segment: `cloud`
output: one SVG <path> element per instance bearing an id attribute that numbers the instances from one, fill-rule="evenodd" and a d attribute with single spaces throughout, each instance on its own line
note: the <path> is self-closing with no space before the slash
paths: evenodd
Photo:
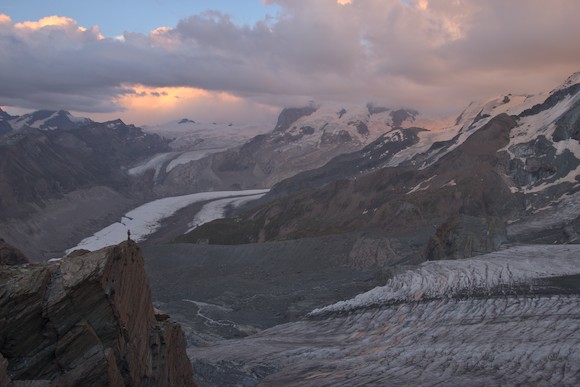
<path id="1" fill-rule="evenodd" d="M 245 123 L 271 121 L 278 111 L 270 106 L 254 102 L 248 99 L 241 98 L 225 92 L 216 92 L 187 87 L 169 87 L 153 88 L 142 85 L 124 85 L 133 92 L 126 93 L 118 97 L 116 102 L 126 112 L 125 121 L 137 124 L 163 123 L 171 121 L 178 117 L 191 117 L 200 122 L 228 122 Z M 95 118 L 101 120 L 111 120 L 117 117 L 118 112 L 103 114 L 96 114 Z"/>
<path id="2" fill-rule="evenodd" d="M 280 12 L 251 26 L 236 25 L 229 16 L 216 12 L 210 12 L 185 18 L 174 27 L 162 26 L 147 34 L 127 33 L 121 38 L 104 38 L 97 27 L 81 27 L 71 18 L 52 16 L 37 21 L 14 23 L 6 14 L 0 16 L 0 105 L 30 108 L 64 108 L 83 112 L 120 112 L 126 114 L 146 106 L 128 103 L 137 98 L 158 98 L 171 96 L 170 90 L 202 90 L 207 93 L 197 97 L 181 92 L 175 100 L 186 101 L 193 110 L 195 105 L 209 107 L 204 99 L 223 107 L 223 95 L 239 98 L 235 105 L 257 110 L 255 116 L 263 116 L 267 106 L 277 108 L 310 100 L 346 103 L 378 102 L 394 107 L 407 106 L 429 113 L 447 113 L 459 110 L 470 100 L 508 92 L 535 92 L 553 87 L 578 67 L 580 52 L 576 47 L 580 34 L 580 24 L 575 20 L 580 10 L 580 3 L 563 0 L 552 0 L 548 8 L 541 0 L 406 0 L 268 0 L 267 4 L 277 4 Z M 152 105 L 148 105 L 174 112 L 169 105 Z M 219 116 L 220 109 L 209 109 Z M 164 91 L 169 95 L 154 95 Z"/>
<path id="3" fill-rule="evenodd" d="M 53 15 L 53 16 L 44 17 L 38 21 L 27 21 L 20 23 L 15 24 L 16 29 L 17 28 L 34 30 L 38 30 L 43 28 L 52 26 L 65 27 L 69 27 L 71 26 L 76 27 L 76 22 L 72 19 L 66 17 L 62 17 Z"/>

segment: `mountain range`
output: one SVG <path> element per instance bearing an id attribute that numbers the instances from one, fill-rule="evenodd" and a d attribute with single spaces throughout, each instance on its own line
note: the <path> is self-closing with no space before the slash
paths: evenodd
<path id="1" fill-rule="evenodd" d="M 39 111 L 19 116 L 11 116 L 2 111 L 0 124 L 7 129 L 0 137 L 1 192 L 0 207 L 0 234 L 34 259 L 59 257 L 60 252 L 72 246 L 87 234 L 98 230 L 130 209 L 151 199 L 206 191 L 252 189 L 265 187 L 299 172 L 325 163 L 338 154 L 359 149 L 373 141 L 389 128 L 404 126 L 421 121 L 416 110 L 393 110 L 368 104 L 367 106 L 336 109 L 317 106 L 283 109 L 274 129 L 265 129 L 263 125 L 205 124 L 189 119 L 182 119 L 162 125 L 139 128 L 119 120 L 101 123 L 74 116 L 65 111 Z M 55 227 L 56 218 L 63 226 Z"/>
<path id="2" fill-rule="evenodd" d="M 580 76 L 577 72 L 552 91 L 533 96 L 504 95 L 479 103 L 471 103 L 448 128 L 434 132 L 421 127 L 393 128 L 360 150 L 335 157 L 320 168 L 305 171 L 275 184 L 267 195 L 226 219 L 214 220 L 177 239 L 189 243 L 158 246 L 149 250 L 155 273 L 162 262 L 177 269 L 165 268 L 158 278 L 168 278 L 177 271 L 200 270 L 207 276 L 222 273 L 230 285 L 221 291 L 192 274 L 198 284 L 177 280 L 171 294 L 159 290 L 165 306 L 178 314 L 185 294 L 197 294 L 197 313 L 229 322 L 228 329 L 203 329 L 194 315 L 180 315 L 190 339 L 202 343 L 188 349 L 197 373 L 196 381 L 210 385 L 237 383 L 332 385 L 442 384 L 476 386 L 501 383 L 532 384 L 550 380 L 562 385 L 577 383 L 578 318 L 573 312 L 578 306 L 578 243 L 580 239 Z M 341 302 L 328 306 L 328 291 L 339 282 L 350 285 L 363 274 L 368 280 L 357 284 L 359 295 L 348 297 L 341 288 Z M 263 328 L 258 320 L 249 320 L 243 316 L 257 309 L 256 313 L 272 310 L 284 315 L 264 329 L 247 334 L 249 324 Z M 213 257 L 215 264 L 205 261 L 201 267 L 184 259 L 191 256 Z M 261 297 L 248 307 L 247 286 Z M 255 284 L 245 273 L 261 273 L 262 283 Z M 220 341 L 203 335 L 199 331 L 229 339 Z M 240 273 L 226 269 L 232 264 Z M 351 271 L 346 279 L 341 269 Z"/>
<path id="3" fill-rule="evenodd" d="M 171 314 L 183 327 L 196 383 L 203 385 L 277 385 L 297 382 L 302 385 L 438 383 L 456 385 L 531 384 L 550 380 L 552 384 L 572 385 L 577 382 L 580 337 L 578 320 L 580 215 L 580 73 L 574 74 L 552 90 L 536 95 L 505 94 L 470 104 L 445 126 L 411 109 L 392 109 L 375 105 L 335 107 L 314 104 L 283 109 L 272 128 L 252 127 L 249 135 L 232 136 L 235 124 L 199 124 L 188 118 L 145 130 L 117 121 L 99 123 L 74 117 L 66 112 L 40 111 L 16 118 L 0 110 L 0 236 L 36 261 L 62 257 L 62 251 L 139 205 L 157 198 L 202 192 L 271 188 L 262 198 L 229 210 L 223 203 L 227 217 L 203 223 L 174 240 L 162 232 L 141 243 L 155 307 Z M 48 271 L 82 267 L 82 256 L 108 260 L 111 252 L 123 249 L 127 262 L 140 251 L 130 242 L 100 253 L 74 252 Z M 162 221 L 161 228 L 178 230 L 215 201 L 193 205 Z M 3 247 L 3 261 L 21 261 L 21 254 Z M 173 133 L 168 140 L 154 133 Z M 0 379 L 4 359 L 0 356 Z"/>
<path id="4" fill-rule="evenodd" d="M 490 249 L 497 248 L 497 242 L 506 240 L 506 229 L 530 223 L 547 211 L 565 212 L 565 203 L 577 201 L 580 154 L 578 133 L 580 105 L 578 74 L 574 74 L 561 86 L 547 94 L 533 97 L 507 95 L 478 105 L 472 104 L 462 112 L 453 126 L 435 133 L 420 128 L 392 129 L 359 151 L 338 156 L 320 168 L 303 172 L 274 185 L 270 193 L 261 200 L 264 204 L 236 218 L 237 228 L 245 230 L 245 240 L 252 241 L 275 240 L 353 231 L 362 229 L 375 230 L 391 237 L 412 231 L 415 235 L 449 232 L 446 227 L 459 227 L 467 219 L 479 219 L 475 222 L 494 242 L 483 242 Z M 577 220 L 578 212 L 560 217 L 560 225 L 550 224 L 561 231 Z M 212 241 L 210 228 L 216 226 L 210 224 L 193 232 L 188 240 L 195 240 L 197 234 Z M 218 243 L 223 243 L 231 237 L 224 235 Z"/>
<path id="5" fill-rule="evenodd" d="M 358 150 L 373 141 L 387 130 L 401 125 L 405 127 L 421 121 L 416 111 L 403 109 L 397 110 L 376 107 L 370 104 L 362 107 L 354 107 L 337 109 L 323 106 L 312 106 L 283 109 L 273 130 L 259 135 L 240 145 L 204 158 L 179 165 L 170 171 L 158 188 L 161 195 L 165 195 L 169 192 L 185 193 L 193 189 L 197 191 L 239 189 L 250 189 L 268 187 L 301 171 L 315 168 L 323 165 L 337 155 Z"/>

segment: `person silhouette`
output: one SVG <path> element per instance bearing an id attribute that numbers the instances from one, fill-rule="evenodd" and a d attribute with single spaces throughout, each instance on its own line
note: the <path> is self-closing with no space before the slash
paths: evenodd
<path id="1" fill-rule="evenodd" d="M 131 241 L 131 235 L 130 230 L 127 230 L 127 240 L 130 241 Z"/>

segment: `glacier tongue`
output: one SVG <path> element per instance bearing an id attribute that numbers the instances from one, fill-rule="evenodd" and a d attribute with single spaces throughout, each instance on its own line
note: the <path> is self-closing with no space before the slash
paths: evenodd
<path id="1" fill-rule="evenodd" d="M 222 341 L 211 346 L 191 349 L 189 354 L 198 373 L 199 383 L 207 385 L 231 384 L 243 379 L 246 384 L 319 386 L 324 385 L 453 385 L 470 386 L 493 385 L 577 385 L 580 380 L 580 301 L 578 281 L 580 270 L 580 245 L 561 246 L 521 246 L 467 260 L 430 262 L 396 277 L 384 287 L 373 292 L 381 297 L 359 297 L 339 307 L 337 303 L 329 309 L 346 311 L 349 306 L 349 313 L 318 313 L 315 318 L 277 326 L 244 339 Z M 523 294 L 494 292 L 456 298 L 443 296 L 486 284 L 491 287 L 503 284 L 533 283 L 550 280 L 550 292 L 537 291 Z M 382 303 L 390 297 L 398 299 L 397 303 Z"/>
<path id="2" fill-rule="evenodd" d="M 376 288 L 352 299 L 314 310 L 310 315 L 315 316 L 330 312 L 344 312 L 388 303 L 414 301 L 457 296 L 473 290 L 490 291 L 501 286 L 512 286 L 540 278 L 580 274 L 580 249 L 578 245 L 559 245 L 546 247 L 530 246 L 520 246 L 469 259 L 425 262 L 416 269 L 397 275 L 384 286 Z M 551 259 L 555 255 L 559 259 Z"/>

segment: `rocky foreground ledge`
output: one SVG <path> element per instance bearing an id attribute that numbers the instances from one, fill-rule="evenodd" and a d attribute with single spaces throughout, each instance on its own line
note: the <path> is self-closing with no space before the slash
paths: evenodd
<path id="1" fill-rule="evenodd" d="M 153 309 L 149 284 L 139 247 L 134 242 L 129 241 L 94 252 L 76 252 L 57 262 L 46 264 L 32 264 L 10 265 L 0 261 L 0 386 L 22 385 L 23 381 L 36 381 L 25 385 L 44 386 L 193 386 L 191 365 L 186 354 L 186 343 L 179 325 L 166 319 L 168 315 L 158 314 Z"/>

